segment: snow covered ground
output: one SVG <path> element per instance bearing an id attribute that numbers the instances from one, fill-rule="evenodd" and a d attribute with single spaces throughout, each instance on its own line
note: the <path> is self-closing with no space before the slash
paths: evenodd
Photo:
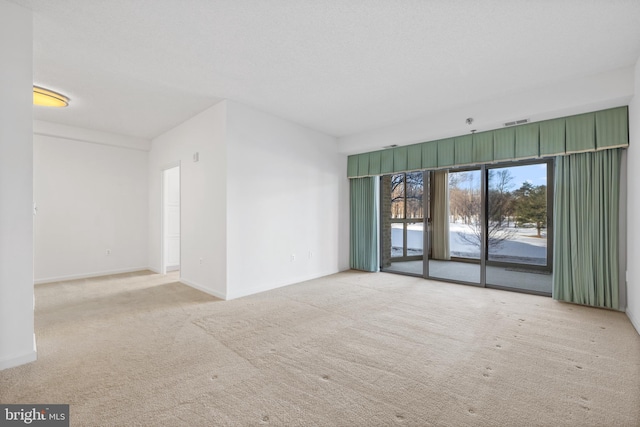
<path id="1" fill-rule="evenodd" d="M 517 262 L 542 265 L 546 264 L 547 241 L 546 230 L 543 230 L 541 239 L 537 237 L 537 232 L 535 228 L 522 228 L 510 227 L 514 236 L 502 242 L 497 247 L 489 248 L 489 259 L 498 261 Z M 461 235 L 467 235 L 470 239 L 473 235 L 469 226 L 461 223 L 450 223 L 450 251 L 452 256 L 471 258 L 480 258 L 480 248 L 461 239 Z M 423 251 L 423 224 L 409 224 L 407 230 L 407 255 L 421 255 Z M 392 257 L 402 256 L 403 237 L 402 224 L 392 224 Z"/>

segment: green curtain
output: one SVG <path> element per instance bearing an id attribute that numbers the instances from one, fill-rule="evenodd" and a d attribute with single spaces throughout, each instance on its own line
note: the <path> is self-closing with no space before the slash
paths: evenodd
<path id="1" fill-rule="evenodd" d="M 619 284 L 618 271 L 618 239 L 620 163 L 620 148 L 556 157 L 554 213 L 554 251 L 553 298 L 581 304 L 618 309 L 619 304 L 618 295 Z"/>
<path id="2" fill-rule="evenodd" d="M 350 267 L 354 269 L 374 272 L 378 270 L 377 248 L 378 246 L 378 231 L 376 209 L 376 186 L 374 177 L 350 179 Z"/>
<path id="3" fill-rule="evenodd" d="M 442 169 L 467 165 L 548 157 L 624 147 L 628 147 L 628 107 L 624 106 L 611 109 L 499 129 L 451 138 L 403 146 L 348 156 L 347 178 L 354 178 L 427 169 Z"/>

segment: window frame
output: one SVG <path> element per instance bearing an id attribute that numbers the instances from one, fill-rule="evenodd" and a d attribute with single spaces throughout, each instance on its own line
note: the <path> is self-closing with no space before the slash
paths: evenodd
<path id="1" fill-rule="evenodd" d="M 403 224 L 402 230 L 403 240 L 403 245 L 402 256 L 397 256 L 395 257 L 390 255 L 389 259 L 395 262 L 402 261 L 416 261 L 422 259 L 425 251 L 423 246 L 423 255 L 407 255 L 407 242 L 408 232 L 407 225 L 414 223 L 425 223 L 424 208 L 422 208 L 422 217 L 414 218 L 407 218 L 407 174 L 422 173 L 422 206 L 424 206 L 425 188 L 425 174 L 428 171 L 419 170 L 421 171 L 413 171 L 388 174 L 392 177 L 398 175 L 404 175 L 403 183 L 404 187 L 402 205 L 403 203 L 403 218 L 395 218 L 391 217 L 391 213 L 387 212 L 389 222 L 392 227 L 395 224 Z M 382 186 L 381 186 L 381 201 L 384 196 Z M 381 251 L 385 251 L 382 245 L 382 238 L 381 241 Z"/>
<path id="2" fill-rule="evenodd" d="M 547 202 L 547 228 L 546 265 L 541 265 L 512 262 L 489 260 L 488 238 L 484 237 L 485 252 L 485 262 L 487 266 L 506 267 L 521 267 L 530 270 L 552 272 L 553 268 L 553 233 L 554 229 L 553 220 L 554 182 L 554 158 L 547 158 L 545 159 L 536 159 L 517 161 L 502 162 L 489 165 L 486 165 L 485 182 L 485 187 L 487 190 L 486 200 L 484 201 L 485 231 L 488 229 L 489 211 L 489 197 L 488 193 L 489 185 L 489 171 L 492 170 L 510 167 L 526 166 L 540 164 L 546 164 L 547 179 L 546 184 L 547 192 L 546 196 Z"/>

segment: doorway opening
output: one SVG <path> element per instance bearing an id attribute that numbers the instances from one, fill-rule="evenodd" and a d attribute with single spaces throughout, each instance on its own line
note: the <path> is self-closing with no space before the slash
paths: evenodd
<path id="1" fill-rule="evenodd" d="M 175 271 L 179 271 L 180 267 L 180 256 L 181 252 L 180 241 L 180 234 L 181 230 L 180 223 L 180 166 L 175 166 L 162 171 L 162 262 L 161 273 L 164 274 Z"/>

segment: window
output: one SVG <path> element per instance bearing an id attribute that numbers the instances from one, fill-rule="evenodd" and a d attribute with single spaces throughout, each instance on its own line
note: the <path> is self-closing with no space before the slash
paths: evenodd
<path id="1" fill-rule="evenodd" d="M 400 261 L 418 260 L 422 259 L 424 243 L 424 203 L 423 199 L 424 191 L 424 172 L 410 172 L 383 176 L 381 185 L 382 217 L 382 269 L 390 268 L 393 263 Z"/>

